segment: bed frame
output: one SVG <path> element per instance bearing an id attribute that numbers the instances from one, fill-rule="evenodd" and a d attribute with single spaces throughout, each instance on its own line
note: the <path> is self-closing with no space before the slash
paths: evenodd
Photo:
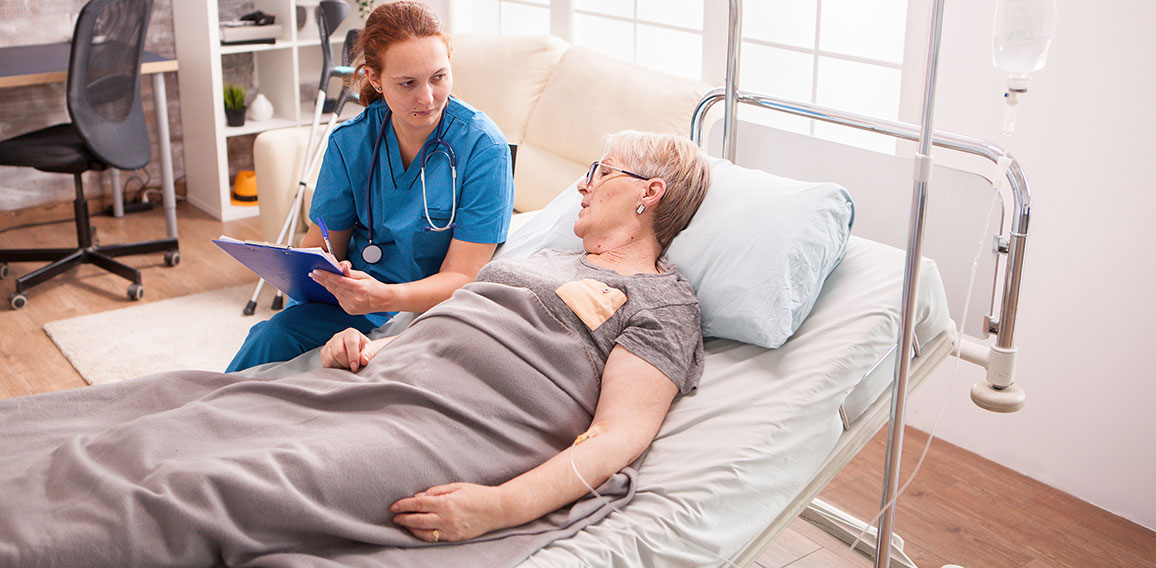
<path id="1" fill-rule="evenodd" d="M 841 182 L 852 192 L 857 208 L 856 235 L 907 249 L 902 322 L 896 346 L 875 366 L 894 365 L 895 379 L 881 394 L 853 392 L 851 397 L 873 401 L 863 409 L 839 408 L 846 430 L 820 471 L 781 515 L 731 560 L 739 566 L 750 566 L 792 520 L 811 506 L 810 518 L 829 518 L 828 506 L 816 500 L 818 494 L 885 423 L 890 426 L 881 503 L 884 509 L 875 543 L 858 549 L 875 558 L 877 568 L 888 566 L 893 555 L 900 564 L 913 566 L 903 555 L 901 540 L 892 538 L 893 502 L 898 484 L 898 459 L 902 446 L 903 416 L 907 392 L 918 386 L 957 348 L 954 338 L 940 336 L 922 348 L 914 344 L 911 314 L 920 258 L 925 255 L 939 262 L 953 317 L 964 319 L 963 306 L 969 303 L 990 309 L 982 318 L 964 321 L 965 338 L 958 347 L 961 358 L 988 368 L 988 381 L 997 387 L 1014 382 L 1014 331 L 1031 203 L 1030 189 L 1022 167 L 1006 150 L 989 141 L 931 129 L 943 0 L 935 0 L 929 43 L 921 126 L 859 115 L 828 107 L 740 90 L 737 81 L 741 34 L 741 0 L 730 0 L 726 85 L 708 92 L 699 103 L 692 118 L 691 139 L 709 149 L 721 148 L 721 156 L 739 164 L 794 178 Z M 866 131 L 921 144 L 914 156 L 915 176 L 910 175 L 913 161 L 744 122 L 741 145 L 737 109 L 739 103 Z M 996 174 L 1007 178 L 994 183 L 980 175 L 931 165 L 930 146 L 978 156 L 996 165 Z M 979 286 L 967 297 L 967 277 L 944 267 L 971 266 L 975 253 L 974 240 L 961 243 L 960 235 L 972 235 L 984 218 L 995 229 L 990 250 L 980 255 L 977 274 L 990 275 L 991 287 Z M 899 235 L 885 225 L 862 220 L 910 204 L 908 234 Z M 931 235 L 924 249 L 928 196 L 941 198 L 953 213 L 936 219 L 932 213 L 933 227 L 948 228 Z M 721 128 L 713 128 L 709 145 L 702 135 L 707 114 L 717 102 L 725 102 Z M 1001 186 L 1013 199 L 1010 231 L 1006 230 Z M 904 176 L 916 185 L 907 203 L 896 190 Z M 882 179 L 863 189 L 862 171 L 883 172 Z M 913 349 L 915 356 L 896 363 L 893 354 Z M 861 522 L 849 519 L 824 525 L 862 526 Z M 860 531 L 849 529 L 839 536 L 850 542 Z M 860 175 L 838 171 L 846 163 Z M 932 171 L 936 180 L 935 192 L 929 194 Z M 826 157 L 818 168 L 813 156 Z"/>

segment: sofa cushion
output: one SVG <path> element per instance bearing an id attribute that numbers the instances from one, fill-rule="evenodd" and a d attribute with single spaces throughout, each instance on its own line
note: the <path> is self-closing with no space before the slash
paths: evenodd
<path id="1" fill-rule="evenodd" d="M 451 58 L 454 80 L 453 94 L 487 114 L 503 131 L 510 143 L 519 143 L 523 139 L 531 111 L 537 103 L 563 52 L 570 46 L 555 36 L 501 36 L 482 34 L 455 34 L 451 39 L 452 51 Z"/>

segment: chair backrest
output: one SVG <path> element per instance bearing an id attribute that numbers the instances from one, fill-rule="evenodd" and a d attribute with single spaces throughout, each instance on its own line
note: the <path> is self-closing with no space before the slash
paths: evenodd
<path id="1" fill-rule="evenodd" d="M 332 65 L 332 52 L 330 44 L 330 37 L 343 20 L 347 17 L 350 11 L 350 6 L 344 0 L 321 0 L 317 10 L 317 17 L 322 54 L 322 67 L 318 90 L 327 91 Z"/>
<path id="2" fill-rule="evenodd" d="M 152 157 L 147 126 L 141 105 L 140 84 L 140 63 L 153 0 L 92 0 L 81 9 L 72 39 L 67 85 L 68 110 L 73 123 L 87 147 L 104 162 L 121 169 L 135 169 L 145 166 Z"/>

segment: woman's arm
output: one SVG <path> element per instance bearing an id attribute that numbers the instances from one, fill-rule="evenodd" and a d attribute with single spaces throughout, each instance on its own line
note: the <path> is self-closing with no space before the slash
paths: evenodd
<path id="1" fill-rule="evenodd" d="M 501 528 L 520 525 L 545 515 L 575 501 L 589 492 L 570 466 L 571 450 L 574 464 L 589 485 L 596 488 L 614 474 L 638 458 L 655 437 L 678 390 L 677 386 L 654 366 L 620 346 L 615 346 L 607 360 L 590 436 L 533 469 L 497 487 L 489 487 L 465 483 L 454 483 L 430 488 L 414 496 L 397 501 L 389 508 L 395 515 L 393 522 L 406 528 L 417 537 L 429 541 L 457 541 L 469 539 Z"/>
<path id="2" fill-rule="evenodd" d="M 355 315 L 387 311 L 403 311 L 422 312 L 446 299 L 458 288 L 474 280 L 479 270 L 491 259 L 497 245 L 490 243 L 474 243 L 452 239 L 445 258 L 438 273 L 413 282 L 394 284 L 382 283 L 365 272 L 353 270 L 348 262 L 343 262 L 344 276 L 324 271 L 314 271 L 310 276 L 336 296 L 340 305 L 347 313 Z M 344 248 L 334 242 L 334 251 Z M 341 241 L 348 246 L 348 235 Z"/>

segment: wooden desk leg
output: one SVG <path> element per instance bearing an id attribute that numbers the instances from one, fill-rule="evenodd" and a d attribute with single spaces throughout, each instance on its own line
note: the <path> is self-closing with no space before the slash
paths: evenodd
<path id="1" fill-rule="evenodd" d="M 162 186 L 162 200 L 165 213 L 167 232 L 169 238 L 177 238 L 176 201 L 173 174 L 171 145 L 167 107 L 167 99 L 163 72 L 152 74 L 154 101 L 154 109 L 158 132 L 160 150 Z"/>

